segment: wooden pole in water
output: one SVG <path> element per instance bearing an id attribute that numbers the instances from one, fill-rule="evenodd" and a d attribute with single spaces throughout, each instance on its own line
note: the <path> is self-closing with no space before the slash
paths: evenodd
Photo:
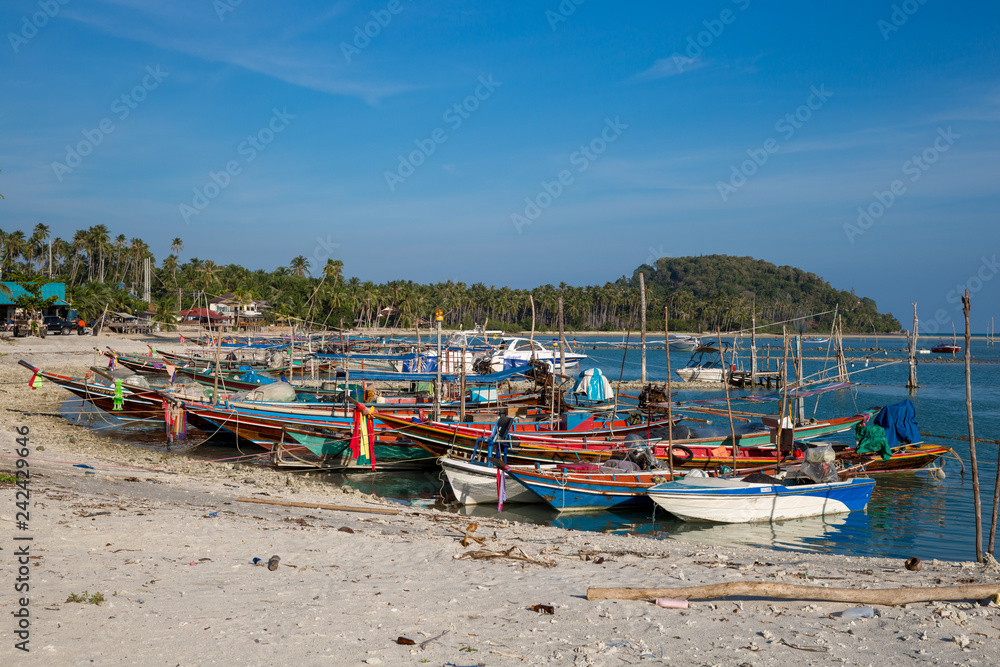
<path id="1" fill-rule="evenodd" d="M 646 294 L 643 273 L 639 273 L 640 299 L 641 317 L 640 315 L 641 331 L 640 335 L 641 351 L 641 381 L 644 385 L 647 381 L 646 346 Z"/>
<path id="2" fill-rule="evenodd" d="M 779 466 L 782 456 L 781 446 L 782 442 L 784 421 L 787 408 L 787 362 L 789 343 L 787 328 L 783 325 L 783 356 L 781 368 L 781 372 L 779 376 L 782 386 L 782 398 L 780 402 L 780 411 L 776 436 L 777 461 Z"/>
<path id="3" fill-rule="evenodd" d="M 724 386 L 729 423 L 731 431 L 732 441 L 731 449 L 732 451 L 732 462 L 733 474 L 735 478 L 737 467 L 737 444 L 733 417 L 728 387 L 730 372 L 725 363 L 721 335 L 721 330 L 717 330 L 720 358 L 723 363 L 723 374 L 722 379 Z"/>
<path id="4" fill-rule="evenodd" d="M 798 397 L 796 402 L 797 410 L 797 417 L 796 422 L 800 423 L 805 420 L 804 413 L 804 398 L 801 394 L 802 382 L 804 375 L 802 349 L 802 334 L 801 330 L 796 338 L 796 352 L 797 356 L 796 371 L 796 385 Z"/>
<path id="5" fill-rule="evenodd" d="M 532 349 L 531 358 L 534 358 L 533 340 L 535 328 L 535 307 L 533 297 L 533 295 L 529 294 L 529 300 L 531 309 L 532 317 L 532 324 L 529 339 Z"/>
<path id="6" fill-rule="evenodd" d="M 460 422 L 464 422 L 466 414 L 466 374 L 465 361 L 467 348 L 465 340 L 463 336 L 463 343 L 461 351 L 460 372 Z"/>
<path id="7" fill-rule="evenodd" d="M 751 390 L 754 386 L 756 381 L 757 371 L 757 353 L 755 331 L 756 331 L 755 308 L 755 299 L 754 301 L 752 316 L 751 337 L 751 378 L 750 380 Z"/>
<path id="8" fill-rule="evenodd" d="M 217 340 L 215 360 L 215 374 L 214 381 L 213 404 L 218 406 L 220 365 L 221 345 L 221 323 L 220 328 L 217 334 Z M 212 311 L 206 311 L 209 313 Z"/>
<path id="9" fill-rule="evenodd" d="M 441 375 L 442 371 L 441 338 L 441 321 L 435 312 L 437 345 L 435 389 L 434 412 L 434 421 L 440 421 L 440 396 L 442 389 L 442 379 Z"/>
<path id="10" fill-rule="evenodd" d="M 559 338 L 560 364 L 560 372 L 566 375 L 565 360 L 565 341 L 564 322 L 563 299 L 560 295 L 558 302 L 558 316 Z"/>
<path id="11" fill-rule="evenodd" d="M 908 381 L 906 387 L 911 390 L 918 387 L 916 363 L 916 352 L 918 341 L 918 327 L 917 302 L 912 302 L 914 312 L 912 336 L 908 336 L 909 347 L 908 352 L 909 374 Z"/>
<path id="12" fill-rule="evenodd" d="M 671 481 L 674 481 L 674 466 L 672 456 L 673 441 L 672 418 L 672 408 L 671 404 L 672 400 L 671 391 L 672 386 L 671 377 L 669 338 L 669 322 L 668 309 L 665 305 L 665 325 L 664 329 L 665 337 L 665 344 L 667 367 L 666 387 L 668 428 L 668 459 Z"/>
<path id="13" fill-rule="evenodd" d="M 971 357 L 970 346 L 971 338 L 969 320 L 971 305 L 969 293 L 966 289 L 962 299 L 965 322 L 965 358 L 966 401 L 971 467 L 973 482 L 974 508 L 975 512 L 976 554 L 978 562 L 983 562 L 982 541 L 981 503 L 974 430 L 971 391 Z"/>
<path id="14" fill-rule="evenodd" d="M 565 342 L 564 319 L 563 298 L 560 296 L 558 300 L 558 317 L 559 339 L 560 363 L 560 372 L 566 375 Z M 553 375 L 553 396 L 555 392 L 555 378 Z M 561 400 L 559 406 L 561 409 L 563 403 Z"/>

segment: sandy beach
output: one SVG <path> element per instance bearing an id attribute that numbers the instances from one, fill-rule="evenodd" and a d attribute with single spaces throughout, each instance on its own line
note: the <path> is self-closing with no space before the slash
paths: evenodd
<path id="1" fill-rule="evenodd" d="M 47 382 L 31 391 L 20 358 L 47 370 L 82 375 L 96 360 L 95 346 L 145 352 L 146 344 L 132 339 L 73 335 L 0 341 L 0 472 L 14 473 L 20 450 L 27 449 L 28 521 L 19 518 L 15 485 L 0 485 L 3 609 L 1 660 L 3 664 L 50 665 L 366 664 L 401 665 L 610 665 L 648 663 L 748 666 L 799 664 L 895 665 L 930 664 L 996 664 L 1000 640 L 1000 607 L 986 601 L 950 600 L 875 607 L 875 617 L 846 620 L 839 613 L 862 605 L 804 600 L 737 598 L 691 601 L 689 610 L 659 608 L 647 601 L 587 601 L 588 587 L 678 587 L 738 581 L 760 581 L 855 589 L 1000 584 L 1000 571 L 971 562 L 925 561 L 919 572 L 904 569 L 904 559 L 876 559 L 689 544 L 637 536 L 591 533 L 407 507 L 284 472 L 220 462 L 196 462 L 182 454 L 133 448 L 54 416 L 69 393 Z M 376 513 L 256 504 L 238 498 L 347 506 Z M 552 615 L 530 610 L 535 605 L 551 605 Z M 274 554 L 281 557 L 273 571 L 265 565 Z M 19 445 L 17 428 L 29 438 Z"/>

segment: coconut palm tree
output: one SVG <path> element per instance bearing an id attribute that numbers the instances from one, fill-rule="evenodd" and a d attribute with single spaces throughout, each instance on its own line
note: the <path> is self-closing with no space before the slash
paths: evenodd
<path id="1" fill-rule="evenodd" d="M 294 275 L 301 277 L 304 277 L 309 271 L 310 264 L 308 259 L 301 255 L 299 255 L 292 259 L 289 265 Z"/>

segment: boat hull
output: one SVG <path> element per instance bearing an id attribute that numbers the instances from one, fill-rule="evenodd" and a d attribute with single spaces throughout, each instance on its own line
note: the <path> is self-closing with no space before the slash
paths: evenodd
<path id="1" fill-rule="evenodd" d="M 497 468 L 484 463 L 475 463 L 442 456 L 438 461 L 458 502 L 464 505 L 483 504 L 494 504 L 498 502 L 497 483 Z M 506 497 L 505 503 L 538 503 L 542 500 L 533 492 L 508 474 L 505 481 Z"/>
<path id="2" fill-rule="evenodd" d="M 875 481 L 864 479 L 853 479 L 843 482 L 789 486 L 757 484 L 725 479 L 699 478 L 695 480 L 686 479 L 649 488 L 648 495 L 656 504 L 682 520 L 724 523 L 744 523 L 765 522 L 837 514 L 865 509 L 871 496 Z"/>
<path id="3" fill-rule="evenodd" d="M 558 512 L 602 510 L 650 505 L 647 490 L 670 479 L 669 473 L 664 471 L 606 473 L 602 472 L 584 473 L 572 473 L 563 469 L 555 471 L 510 470 L 508 475 L 524 485 Z"/>

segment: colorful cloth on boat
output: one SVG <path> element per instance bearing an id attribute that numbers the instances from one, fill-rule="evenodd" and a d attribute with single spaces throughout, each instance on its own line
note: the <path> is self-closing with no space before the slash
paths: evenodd
<path id="1" fill-rule="evenodd" d="M 588 399 L 596 401 L 602 401 L 609 400 L 614 397 L 614 391 L 610 383 L 602 373 L 599 368 L 583 370 L 579 375 L 579 379 L 573 389 L 572 393 L 584 394 Z"/>
<path id="2" fill-rule="evenodd" d="M 886 436 L 886 429 L 880 426 L 874 425 L 865 425 L 860 423 L 855 426 L 855 432 L 857 439 L 857 443 L 856 450 L 858 454 L 879 454 L 883 460 L 891 459 L 892 452 Z"/>
<path id="3" fill-rule="evenodd" d="M 113 411 L 122 411 L 123 400 L 122 380 L 117 377 L 114 381 L 113 407 Z"/>
<path id="4" fill-rule="evenodd" d="M 505 473 L 502 468 L 497 468 L 497 479 L 496 483 L 497 487 L 498 501 L 497 511 L 502 513 L 503 504 L 506 500 L 507 496 L 506 492 Z"/>
<path id="5" fill-rule="evenodd" d="M 916 423 L 914 406 L 909 399 L 905 399 L 897 404 L 884 407 L 874 418 L 872 423 L 884 428 L 889 447 L 893 448 L 900 445 L 920 442 L 922 438 Z"/>
<path id="6" fill-rule="evenodd" d="M 351 442 L 352 455 L 358 466 L 370 464 L 373 472 L 376 464 L 374 450 L 373 434 L 374 430 L 372 418 L 365 415 L 359 406 L 356 406 L 354 412 L 354 425 Z"/>
<path id="7" fill-rule="evenodd" d="M 33 390 L 37 390 L 39 384 L 43 382 L 44 378 L 38 376 L 37 372 L 36 370 L 29 381 L 29 387 Z"/>

